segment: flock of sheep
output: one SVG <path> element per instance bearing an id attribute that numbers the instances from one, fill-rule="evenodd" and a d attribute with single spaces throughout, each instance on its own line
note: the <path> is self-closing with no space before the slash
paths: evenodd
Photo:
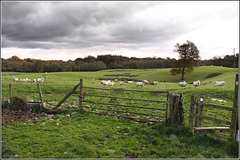
<path id="1" fill-rule="evenodd" d="M 140 86 L 142 87 L 147 84 L 157 85 L 158 83 L 158 81 L 154 81 L 151 83 L 150 83 L 146 80 L 141 81 L 143 82 L 136 82 L 136 87 Z M 115 82 L 111 82 L 109 79 L 108 81 L 102 80 L 101 83 L 101 85 L 105 87 L 112 86 L 116 83 Z M 223 88 L 225 87 L 226 83 L 223 81 L 214 81 L 214 83 L 218 86 L 223 86 Z M 199 87 L 200 85 L 200 80 L 196 81 L 194 81 L 193 84 L 194 87 Z M 181 82 L 179 82 L 179 86 L 181 87 L 185 87 L 187 84 L 187 82 L 185 81 Z M 126 82 L 122 81 L 119 81 L 121 82 L 118 84 L 122 85 Z M 135 81 L 129 81 L 126 83 L 131 84 Z M 117 79 L 114 80 L 117 81 Z"/>
<path id="2" fill-rule="evenodd" d="M 218 86 L 223 86 L 224 89 L 226 83 L 223 81 L 214 81 L 214 83 Z M 193 84 L 193 86 L 197 87 L 198 86 L 199 88 L 200 84 L 200 80 L 196 81 L 194 81 Z M 179 86 L 181 87 L 185 87 L 187 85 L 186 81 L 182 81 L 184 82 L 179 82 Z"/>
<path id="3" fill-rule="evenodd" d="M 24 83 L 30 81 L 34 82 L 43 83 L 44 79 L 44 78 L 39 78 L 31 80 L 32 79 L 26 78 L 18 80 L 20 79 L 14 76 L 13 77 L 15 82 L 18 82 L 19 81 Z M 49 76 L 46 76 L 47 74 L 47 72 L 45 72 L 45 77 L 46 78 Z"/>
<path id="4" fill-rule="evenodd" d="M 150 83 L 146 80 L 141 81 L 143 82 L 136 82 L 136 85 L 137 87 L 140 86 L 142 87 L 147 84 L 157 85 L 158 83 L 158 81 L 153 81 L 153 83 Z M 101 83 L 101 85 L 105 87 L 112 86 L 116 83 L 115 82 L 111 82 L 109 79 L 108 81 L 102 80 Z M 124 81 L 120 81 L 119 85 L 120 83 L 120 85 L 124 85 L 125 82 Z M 129 81 L 126 83 L 131 84 L 135 81 Z M 117 81 L 117 79 L 114 80 Z"/>

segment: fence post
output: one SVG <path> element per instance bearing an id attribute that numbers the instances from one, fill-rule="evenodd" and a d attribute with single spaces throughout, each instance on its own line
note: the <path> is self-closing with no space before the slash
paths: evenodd
<path id="1" fill-rule="evenodd" d="M 180 93 L 179 106 L 179 110 L 180 122 L 184 122 L 184 114 L 183 101 L 183 93 Z"/>
<path id="2" fill-rule="evenodd" d="M 79 102 L 79 111 L 83 111 L 83 79 L 80 79 L 80 89 Z"/>
<path id="3" fill-rule="evenodd" d="M 9 90 L 10 102 L 10 107 L 12 104 L 12 84 L 9 84 Z"/>
<path id="4" fill-rule="evenodd" d="M 40 112 L 42 110 L 43 104 L 42 91 L 41 93 L 40 85 L 41 84 L 37 83 L 39 94 L 41 102 Z"/>
<path id="5" fill-rule="evenodd" d="M 166 110 L 166 118 L 165 120 L 167 123 L 168 119 L 168 110 L 169 106 L 168 108 L 169 98 L 169 91 L 167 91 L 167 97 Z"/>
<path id="6" fill-rule="evenodd" d="M 194 131 L 194 127 L 193 129 L 195 118 L 195 114 L 196 106 L 195 102 L 196 98 L 196 95 L 192 95 L 191 98 L 190 112 L 189 119 L 189 126 L 192 132 Z"/>
<path id="7" fill-rule="evenodd" d="M 231 135 L 232 139 L 234 139 L 235 141 L 236 137 L 236 133 L 238 129 L 238 89 L 239 83 L 238 74 L 236 74 L 235 82 L 235 86 L 234 95 L 233 107 L 235 110 L 236 111 L 232 111 L 232 115 L 231 122 L 232 122 L 231 127 Z"/>
<path id="8" fill-rule="evenodd" d="M 175 123 L 175 122 L 179 121 L 179 113 L 178 115 L 179 109 L 179 101 L 180 95 L 176 93 L 174 93 L 170 95 L 170 121 L 171 123 Z"/>
<path id="9" fill-rule="evenodd" d="M 206 100 L 206 97 L 205 96 L 200 98 L 200 102 L 201 104 L 199 106 L 199 112 L 198 110 L 199 114 L 200 118 L 199 116 L 198 126 L 200 127 L 203 127 L 204 122 L 204 118 L 201 116 L 204 116 L 205 111 L 205 107 L 204 104 Z"/>

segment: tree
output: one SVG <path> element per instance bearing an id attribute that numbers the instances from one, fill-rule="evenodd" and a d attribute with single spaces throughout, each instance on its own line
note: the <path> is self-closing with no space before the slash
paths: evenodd
<path id="1" fill-rule="evenodd" d="M 170 71 L 172 75 L 181 74 L 182 74 L 181 80 L 184 80 L 184 75 L 186 72 L 190 73 L 194 71 L 194 67 L 199 65 L 197 63 L 200 58 L 199 54 L 199 50 L 198 49 L 194 43 L 187 40 L 185 44 L 184 42 L 181 46 L 178 42 L 174 47 L 175 47 L 174 52 L 180 53 L 179 54 L 179 59 L 174 61 L 173 62 L 173 67 Z"/>

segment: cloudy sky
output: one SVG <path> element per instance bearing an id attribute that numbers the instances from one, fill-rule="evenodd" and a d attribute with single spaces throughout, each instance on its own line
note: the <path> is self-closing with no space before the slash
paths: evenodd
<path id="1" fill-rule="evenodd" d="M 46 60 L 74 60 L 77 58 L 83 58 L 89 55 L 95 56 L 105 54 L 119 55 L 131 57 L 163 57 L 178 58 L 178 53 L 173 52 L 175 43 L 183 43 L 189 40 L 195 43 L 199 50 L 201 59 L 208 59 L 217 56 L 221 56 L 233 54 L 233 48 L 237 48 L 235 53 L 239 52 L 239 1 L 215 1 L 211 2 L 205 1 L 165 1 L 160 1 L 144 2 L 140 1 L 124 2 L 109 2 L 105 1 L 85 2 L 59 2 L 28 2 L 2 2 L 2 37 L 1 58 L 8 58 L 14 55 L 24 58 L 32 58 Z"/>

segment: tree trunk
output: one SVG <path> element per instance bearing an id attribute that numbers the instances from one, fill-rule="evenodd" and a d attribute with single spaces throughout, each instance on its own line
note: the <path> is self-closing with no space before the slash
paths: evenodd
<path id="1" fill-rule="evenodd" d="M 184 66 L 182 70 L 182 75 L 181 80 L 184 80 L 184 72 L 186 67 Z"/>

